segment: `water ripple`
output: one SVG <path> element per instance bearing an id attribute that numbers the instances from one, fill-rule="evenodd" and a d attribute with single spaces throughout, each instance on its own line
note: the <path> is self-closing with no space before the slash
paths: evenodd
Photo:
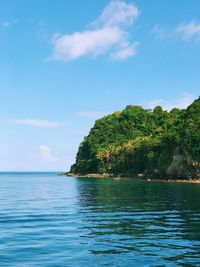
<path id="1" fill-rule="evenodd" d="M 110 179 L 85 179 L 58 177 L 54 174 L 14 175 L 0 175 L 0 266 L 30 267 L 35 266 L 53 267 L 58 266 L 163 266 L 200 266 L 200 187 L 196 185 L 180 184 L 149 183 L 127 180 L 117 181 Z"/>

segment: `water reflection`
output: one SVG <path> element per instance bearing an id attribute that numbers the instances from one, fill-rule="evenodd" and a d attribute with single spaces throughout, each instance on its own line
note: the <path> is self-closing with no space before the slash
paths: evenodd
<path id="1" fill-rule="evenodd" d="M 13 174 L 5 175 L 0 175 L 0 266 L 7 267 L 41 267 L 59 267 L 68 266 L 73 267 L 98 266 L 137 266 L 198 266 L 200 255 L 200 185 L 151 183 L 128 180 L 96 179 L 82 179 L 59 176 L 52 174 L 26 174 L 17 175 Z"/>
<path id="2" fill-rule="evenodd" d="M 181 184 L 153 182 L 149 183 L 145 182 L 128 180 L 122 180 L 118 181 L 110 179 L 84 179 L 78 178 L 77 185 L 80 209 L 83 219 L 83 228 L 85 233 L 82 237 L 93 243 L 93 248 L 89 249 L 92 254 L 103 254 L 107 255 L 120 254 L 127 254 L 126 260 L 131 262 L 133 260 L 142 266 L 144 264 L 154 264 L 158 261 L 160 265 L 152 265 L 155 266 L 168 266 L 165 264 L 176 264 L 173 266 L 195 266 L 199 265 L 200 251 L 200 186 L 192 184 Z"/>

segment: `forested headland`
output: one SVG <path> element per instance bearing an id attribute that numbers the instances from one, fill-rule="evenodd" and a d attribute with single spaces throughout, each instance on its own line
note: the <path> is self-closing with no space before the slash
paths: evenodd
<path id="1" fill-rule="evenodd" d="M 162 179 L 195 179 L 200 178 L 200 97 L 185 109 L 179 109 L 175 108 L 168 112 L 158 105 L 153 110 L 145 109 L 140 106 L 135 106 L 129 105 L 123 110 L 104 117 L 96 121 L 93 127 L 80 145 L 76 158 L 76 162 L 71 168 L 70 173 L 82 175 L 93 174 L 102 174 L 128 176 L 137 176 L 152 177 Z"/>

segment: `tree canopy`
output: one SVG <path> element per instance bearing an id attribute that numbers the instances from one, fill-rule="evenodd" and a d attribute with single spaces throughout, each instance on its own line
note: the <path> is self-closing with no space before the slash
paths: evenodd
<path id="1" fill-rule="evenodd" d="M 152 110 L 145 109 L 140 106 L 135 106 L 129 105 L 123 111 L 114 113 L 104 117 L 96 121 L 94 126 L 90 131 L 89 135 L 85 137 L 79 148 L 76 159 L 76 163 L 71 167 L 71 172 L 80 174 L 95 173 L 121 174 L 126 175 L 136 175 L 140 173 L 155 175 L 162 177 L 173 176 L 174 178 L 192 175 L 198 175 L 200 166 L 200 97 L 186 109 L 179 109 L 175 108 L 168 112 L 164 110 L 159 105 Z"/>

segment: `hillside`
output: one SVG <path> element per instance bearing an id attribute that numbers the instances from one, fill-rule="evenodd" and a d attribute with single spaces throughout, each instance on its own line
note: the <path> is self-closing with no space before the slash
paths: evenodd
<path id="1" fill-rule="evenodd" d="M 85 137 L 79 148 L 76 159 L 76 163 L 72 166 L 70 172 L 77 174 L 87 174 L 92 173 L 101 174 L 105 173 L 109 174 L 129 176 L 135 176 L 141 174 L 159 178 L 170 178 L 174 179 L 181 178 L 198 178 L 200 175 L 200 97 L 186 109 L 174 109 L 169 112 L 165 111 L 159 105 L 152 110 L 148 110 L 138 106 L 129 105 L 123 111 L 114 113 L 104 117 L 96 121 L 94 126 L 90 131 L 89 135 Z"/>

